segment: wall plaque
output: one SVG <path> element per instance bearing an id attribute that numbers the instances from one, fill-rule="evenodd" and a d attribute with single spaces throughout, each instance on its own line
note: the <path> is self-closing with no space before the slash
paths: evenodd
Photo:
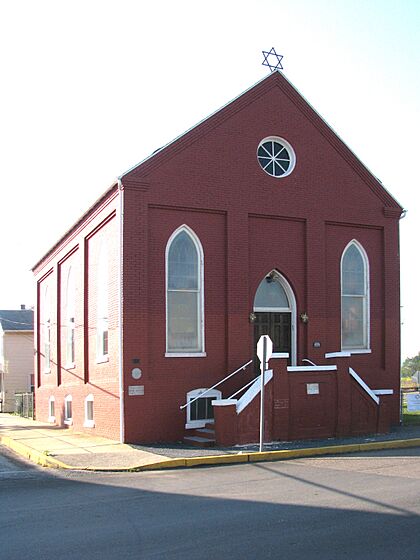
<path id="1" fill-rule="evenodd" d="M 144 386 L 140 385 L 135 385 L 137 386 L 128 386 L 128 395 L 131 396 L 139 396 L 144 395 Z"/>

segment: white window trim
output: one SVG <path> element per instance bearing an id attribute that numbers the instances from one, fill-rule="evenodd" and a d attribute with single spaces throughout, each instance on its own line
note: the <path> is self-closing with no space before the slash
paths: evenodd
<path id="1" fill-rule="evenodd" d="M 185 428 L 188 429 L 201 428 L 210 423 L 214 423 L 214 419 L 204 420 L 191 420 L 191 411 L 189 401 L 205 393 L 204 398 L 212 398 L 216 400 L 221 399 L 222 394 L 220 390 L 213 389 L 209 392 L 206 388 L 200 388 L 188 392 L 186 402 L 189 404 L 186 408 L 186 421 Z M 204 392 L 208 391 L 207 393 Z"/>
<path id="2" fill-rule="evenodd" d="M 341 310 L 340 321 L 341 343 L 341 347 L 342 351 L 346 351 L 352 354 L 356 354 L 371 353 L 370 342 L 370 269 L 368 256 L 363 246 L 355 239 L 352 239 L 347 245 L 342 252 L 340 264 L 340 304 Z M 364 323 L 363 327 L 364 331 L 363 336 L 365 340 L 365 344 L 363 347 L 351 346 L 344 346 L 343 341 L 342 321 L 343 313 L 343 259 L 346 252 L 351 245 L 355 245 L 362 257 L 365 269 L 365 286 L 366 296 L 359 296 L 364 298 Z"/>
<path id="3" fill-rule="evenodd" d="M 279 282 L 285 292 L 290 304 L 289 308 L 281 307 L 253 307 L 253 312 L 291 312 L 291 364 L 296 366 L 297 360 L 297 324 L 296 320 L 297 312 L 297 307 L 295 295 L 291 286 L 284 276 L 275 269 L 274 269 L 268 274 L 264 278 L 271 275 L 275 281 Z M 261 284 L 258 284 L 257 291 L 259 286 Z"/>
<path id="4" fill-rule="evenodd" d="M 54 402 L 54 408 L 55 406 L 55 398 L 54 396 L 50 396 L 48 402 L 48 422 L 55 423 L 56 420 L 55 413 L 53 417 L 51 414 L 51 403 Z"/>
<path id="5" fill-rule="evenodd" d="M 202 245 L 196 233 L 187 225 L 183 224 L 172 233 L 167 243 L 165 253 L 165 291 L 166 343 L 165 357 L 206 357 L 205 346 L 204 295 L 204 254 Z M 168 257 L 171 244 L 178 234 L 184 230 L 191 238 L 197 250 L 199 257 L 198 277 L 199 293 L 198 333 L 201 341 L 200 349 L 196 351 L 187 350 L 183 352 L 178 349 L 172 351 L 168 348 L 169 334 L 168 309 Z"/>
<path id="6" fill-rule="evenodd" d="M 71 395 L 67 395 L 64 400 L 64 424 L 68 425 L 72 425 L 73 423 L 73 404 L 72 407 L 72 414 L 71 418 L 69 418 L 65 415 L 67 415 L 67 402 L 73 402 L 72 396 Z"/>
<path id="7" fill-rule="evenodd" d="M 44 292 L 43 313 L 43 344 L 44 362 L 43 373 L 47 374 L 51 373 L 51 304 L 49 292 L 49 288 L 47 285 Z M 47 359 L 47 346 L 48 348 L 48 362 Z"/>
<path id="8" fill-rule="evenodd" d="M 75 305 L 76 297 L 74 279 L 74 273 L 72 268 L 70 265 L 67 273 L 66 296 L 66 362 L 65 369 L 71 369 L 75 367 Z M 69 358 L 69 344 L 72 339 L 73 343 L 73 348 L 72 348 L 74 356 L 72 362 Z"/>
<path id="9" fill-rule="evenodd" d="M 293 171 L 296 165 L 296 154 L 293 148 L 289 142 L 282 137 L 274 136 L 269 136 L 260 141 L 257 148 L 257 162 L 260 167 L 266 174 L 275 179 L 281 179 L 290 175 Z M 289 154 L 290 158 L 290 166 L 288 170 L 283 175 L 277 176 L 271 174 L 262 167 L 260 162 L 258 158 L 258 151 L 260 147 L 264 143 L 271 141 L 277 142 L 281 144 L 285 147 Z"/>
<path id="10" fill-rule="evenodd" d="M 85 399 L 85 415 L 84 422 L 83 426 L 86 427 L 91 428 L 95 427 L 95 423 L 94 419 L 89 420 L 87 417 L 88 408 L 87 403 L 90 402 L 94 402 L 94 398 L 93 394 L 89 394 Z"/>
<path id="11" fill-rule="evenodd" d="M 97 271 L 97 279 L 96 279 L 98 291 L 97 296 L 96 338 L 96 362 L 97 364 L 109 361 L 109 289 L 108 244 L 103 239 L 99 252 Z M 103 353 L 103 336 L 106 331 L 108 334 L 108 353 Z M 105 284 L 101 283 L 102 276 L 105 276 Z M 104 293 L 100 292 L 104 289 Z M 103 314 L 105 310 L 107 314 Z M 105 307 L 102 309 L 102 304 Z"/>

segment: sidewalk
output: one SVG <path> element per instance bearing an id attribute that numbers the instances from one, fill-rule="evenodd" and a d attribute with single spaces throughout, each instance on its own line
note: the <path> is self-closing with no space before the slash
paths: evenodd
<path id="1" fill-rule="evenodd" d="M 53 426 L 49 424 L 22 418 L 10 414 L 0 413 L 0 443 L 38 464 L 47 467 L 77 470 L 108 471 L 135 471 L 203 465 L 251 462 L 287 459 L 309 456 L 346 453 L 402 447 L 420 447 L 420 426 L 394 428 L 390 434 L 338 439 L 266 443 L 264 452 L 258 452 L 258 445 L 237 446 L 230 448 L 195 448 L 179 444 L 134 445 L 124 444 L 104 438 L 76 432 L 70 429 Z"/>

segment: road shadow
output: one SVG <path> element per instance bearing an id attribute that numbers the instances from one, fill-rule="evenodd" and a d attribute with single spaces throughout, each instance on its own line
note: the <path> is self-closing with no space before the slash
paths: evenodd
<path id="1" fill-rule="evenodd" d="M 29 479 L 0 481 L 0 524 L 2 537 L 2 556 L 8 560 L 19 560 L 29 557 L 33 560 L 118 559 L 122 560 L 183 559 L 206 560 L 223 558 L 247 560 L 263 559 L 310 560 L 420 560 L 420 516 L 412 512 L 418 510 L 418 480 L 408 481 L 408 492 L 413 491 L 412 509 L 401 507 L 384 497 L 380 499 L 364 496 L 354 488 L 342 489 L 338 484 L 311 480 L 295 467 L 277 463 L 275 467 L 266 464 L 158 473 L 132 473 L 127 475 L 53 472 Z"/>

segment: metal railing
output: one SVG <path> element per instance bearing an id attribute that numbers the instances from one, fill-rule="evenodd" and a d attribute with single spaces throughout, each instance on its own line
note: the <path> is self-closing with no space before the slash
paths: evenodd
<path id="1" fill-rule="evenodd" d="M 313 362 L 311 360 L 304 358 L 306 359 L 302 359 L 302 362 L 306 362 L 312 365 L 313 366 L 317 367 L 317 365 Z"/>
<path id="2" fill-rule="evenodd" d="M 246 369 L 253 361 L 252 359 L 246 363 L 244 364 L 221 380 L 208 389 L 207 389 L 202 393 L 193 399 L 192 399 L 180 407 L 181 410 L 192 404 L 192 403 L 201 398 L 207 393 L 211 391 L 239 372 Z"/>
<path id="3" fill-rule="evenodd" d="M 259 379 L 260 379 L 260 376 L 257 376 L 229 397 L 228 398 L 228 399 L 232 399 L 250 386 L 254 383 Z"/>
<path id="4" fill-rule="evenodd" d="M 15 414 L 16 414 L 22 417 L 29 418 L 34 418 L 34 393 L 31 392 L 27 393 L 15 393 Z"/>

